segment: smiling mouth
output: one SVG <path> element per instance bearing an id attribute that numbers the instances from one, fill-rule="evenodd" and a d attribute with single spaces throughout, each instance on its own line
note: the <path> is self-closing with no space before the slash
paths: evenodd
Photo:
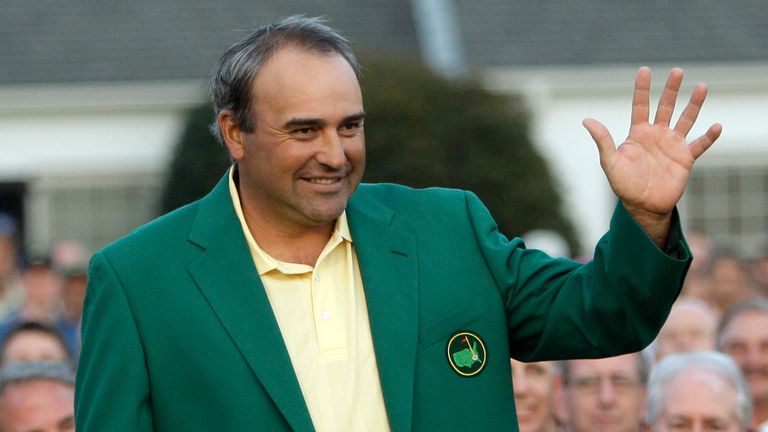
<path id="1" fill-rule="evenodd" d="M 305 179 L 311 183 L 315 184 L 326 185 L 330 185 L 332 184 L 337 183 L 342 180 L 339 178 L 333 177 L 335 178 L 311 178 Z"/>

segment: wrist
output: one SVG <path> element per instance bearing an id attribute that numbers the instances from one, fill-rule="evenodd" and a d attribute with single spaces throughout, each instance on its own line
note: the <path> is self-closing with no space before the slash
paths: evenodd
<path id="1" fill-rule="evenodd" d="M 622 204 L 629 214 L 641 227 L 655 244 L 661 249 L 665 249 L 672 218 L 672 212 L 659 213 L 642 208 L 627 205 L 622 200 Z"/>

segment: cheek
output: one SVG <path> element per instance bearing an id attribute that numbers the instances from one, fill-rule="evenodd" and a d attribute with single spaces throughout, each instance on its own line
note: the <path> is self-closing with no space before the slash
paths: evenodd
<path id="1" fill-rule="evenodd" d="M 351 138 L 346 145 L 345 149 L 345 153 L 348 159 L 353 165 L 358 164 L 364 164 L 365 160 L 365 141 L 363 136 L 358 136 L 360 137 Z"/>

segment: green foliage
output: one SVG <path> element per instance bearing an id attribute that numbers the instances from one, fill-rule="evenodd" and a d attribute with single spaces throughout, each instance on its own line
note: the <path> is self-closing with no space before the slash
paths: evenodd
<path id="1" fill-rule="evenodd" d="M 213 119 L 213 112 L 211 104 L 207 103 L 190 110 L 181 138 L 175 147 L 169 172 L 162 195 L 160 205 L 160 213 L 165 213 L 203 197 L 221 178 L 230 164 L 229 156 L 226 150 L 219 145 L 207 128 Z"/>
<path id="2" fill-rule="evenodd" d="M 501 230 L 512 237 L 533 229 L 549 229 L 564 235 L 572 250 L 579 250 L 572 228 L 561 212 L 561 201 L 553 185 L 545 163 L 535 151 L 529 139 L 527 113 L 519 99 L 492 94 L 473 81 L 450 81 L 441 78 L 418 64 L 366 58 L 364 75 L 361 80 L 367 117 L 366 122 L 367 167 L 364 182 L 394 182 L 416 187 L 440 186 L 467 189 L 476 193 L 490 209 Z M 163 213 L 197 199 L 206 194 L 221 177 L 229 165 L 228 154 L 216 142 L 207 129 L 213 118 L 210 103 L 190 111 L 186 128 L 176 148 L 161 205 Z"/>
<path id="3" fill-rule="evenodd" d="M 367 182 L 394 182 L 416 187 L 440 186 L 466 189 L 475 192 L 490 209 L 502 232 L 514 237 L 533 229 L 550 229 L 564 236 L 572 250 L 579 250 L 571 224 L 562 215 L 560 198 L 552 183 L 545 161 L 537 154 L 529 138 L 527 114 L 520 99 L 493 94 L 474 81 L 451 81 L 440 78 L 427 69 L 415 64 L 366 59 L 362 84 L 366 111 Z"/>

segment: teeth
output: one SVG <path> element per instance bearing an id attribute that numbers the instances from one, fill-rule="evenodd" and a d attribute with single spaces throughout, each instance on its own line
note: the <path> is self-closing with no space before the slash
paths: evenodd
<path id="1" fill-rule="evenodd" d="M 326 184 L 324 185 L 331 184 L 337 182 L 337 178 L 312 178 L 308 180 L 312 183 L 319 184 Z"/>

